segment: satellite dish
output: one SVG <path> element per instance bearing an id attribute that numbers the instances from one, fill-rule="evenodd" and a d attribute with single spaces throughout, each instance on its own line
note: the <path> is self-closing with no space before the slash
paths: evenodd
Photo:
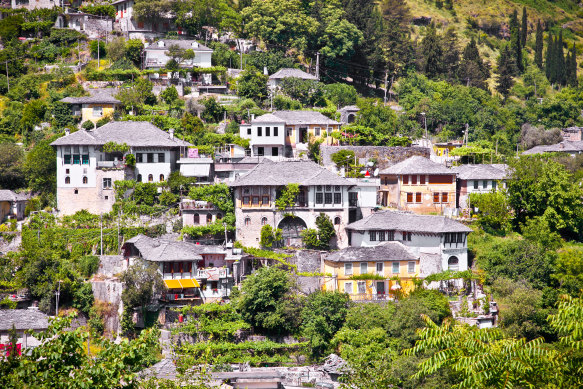
<path id="1" fill-rule="evenodd" d="M 374 162 L 370 161 L 372 162 L 368 162 L 367 165 L 367 166 L 371 167 L 374 166 Z"/>
<path id="2" fill-rule="evenodd" d="M 368 172 L 366 171 L 368 170 L 362 170 L 361 169 L 360 174 L 364 174 L 363 175 Z"/>
<path id="3" fill-rule="evenodd" d="M 379 168 L 376 168 L 373 173 L 373 174 L 375 177 L 379 175 Z"/>

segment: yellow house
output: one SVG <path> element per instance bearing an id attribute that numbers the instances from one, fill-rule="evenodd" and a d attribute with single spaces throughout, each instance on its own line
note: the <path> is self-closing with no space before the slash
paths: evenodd
<path id="1" fill-rule="evenodd" d="M 81 116 L 81 123 L 88 121 L 96 122 L 104 117 L 112 117 L 116 109 L 121 103 L 121 102 L 113 97 L 108 93 L 102 91 L 91 96 L 81 97 L 68 97 L 59 101 L 66 103 L 71 104 L 74 117 L 75 116 Z"/>
<path id="2" fill-rule="evenodd" d="M 450 155 L 451 151 L 464 145 L 463 144 L 462 142 L 443 142 L 441 143 L 437 143 L 433 144 L 433 149 L 434 153 L 438 156 L 448 157 Z"/>
<path id="3" fill-rule="evenodd" d="M 329 254 L 322 259 L 322 271 L 325 275 L 322 284 L 322 290 L 343 292 L 349 294 L 350 298 L 355 301 L 388 300 L 402 294 L 406 294 L 414 289 L 414 278 L 418 278 L 420 273 L 420 258 L 409 248 L 400 242 L 394 241 L 388 241 L 372 247 L 349 247 Z"/>

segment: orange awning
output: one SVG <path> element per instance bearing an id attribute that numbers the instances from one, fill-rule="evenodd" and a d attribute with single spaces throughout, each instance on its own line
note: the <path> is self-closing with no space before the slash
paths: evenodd
<path id="1" fill-rule="evenodd" d="M 169 280 L 164 280 L 164 282 L 167 288 L 170 289 L 181 289 L 182 287 L 179 280 L 171 279 Z"/>
<path id="2" fill-rule="evenodd" d="M 198 282 L 196 279 L 181 279 L 180 282 L 183 288 L 189 288 L 200 287 L 199 283 Z"/>

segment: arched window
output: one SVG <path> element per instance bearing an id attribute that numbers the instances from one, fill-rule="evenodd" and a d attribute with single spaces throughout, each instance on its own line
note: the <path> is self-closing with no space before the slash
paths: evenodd
<path id="1" fill-rule="evenodd" d="M 68 176 L 66 177 L 65 178 L 65 184 L 70 184 L 70 177 Z"/>
<path id="2" fill-rule="evenodd" d="M 148 176 L 148 182 L 153 182 L 153 176 L 154 175 L 150 174 Z"/>
<path id="3" fill-rule="evenodd" d="M 267 219 L 266 217 L 262 217 L 261 221 L 261 225 L 266 225 L 267 223 Z"/>
<path id="4" fill-rule="evenodd" d="M 193 223 L 196 224 L 200 224 L 200 217 L 198 213 L 195 213 L 193 216 Z"/>
<path id="5" fill-rule="evenodd" d="M 448 270 L 452 270 L 455 271 L 459 270 L 459 261 L 458 257 L 454 256 L 450 256 L 448 260 Z"/>
<path id="6" fill-rule="evenodd" d="M 138 174 L 137 178 L 137 182 L 142 182 L 142 175 L 140 174 Z"/>
<path id="7" fill-rule="evenodd" d="M 251 219 L 250 217 L 246 217 L 244 221 L 245 226 L 249 226 L 251 223 Z"/>
<path id="8" fill-rule="evenodd" d="M 88 183 L 88 179 L 87 176 L 83 176 L 82 180 L 83 184 L 87 184 Z"/>
<path id="9" fill-rule="evenodd" d="M 220 213 L 218 213 L 216 217 L 217 221 L 218 220 L 222 219 L 222 214 Z"/>
<path id="10" fill-rule="evenodd" d="M 160 182 L 162 182 L 166 179 L 164 179 L 164 175 L 162 174 L 161 173 L 159 178 Z"/>
<path id="11" fill-rule="evenodd" d="M 341 223 L 341 218 L 338 216 L 334 218 L 334 224 L 336 225 L 340 225 Z"/>
<path id="12" fill-rule="evenodd" d="M 355 115 L 353 114 L 349 114 L 347 120 L 348 123 L 354 123 L 355 121 Z"/>
<path id="13" fill-rule="evenodd" d="M 210 214 L 207 214 L 206 218 L 207 224 L 210 223 L 212 223 L 212 214 L 208 213 Z"/>

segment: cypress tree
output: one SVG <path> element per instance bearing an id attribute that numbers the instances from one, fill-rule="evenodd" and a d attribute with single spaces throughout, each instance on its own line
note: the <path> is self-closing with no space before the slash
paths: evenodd
<path id="1" fill-rule="evenodd" d="M 566 78 L 565 59 L 563 49 L 563 43 L 562 30 L 559 34 L 559 37 L 555 44 L 556 56 L 555 67 L 556 65 L 556 81 L 562 85 L 566 85 Z"/>
<path id="2" fill-rule="evenodd" d="M 552 83 L 553 81 L 551 80 L 552 76 L 553 69 L 554 47 L 552 34 L 549 31 L 547 42 L 547 47 L 545 59 L 545 73 L 548 80 Z"/>
<path id="3" fill-rule="evenodd" d="M 525 48 L 527 40 L 528 34 L 528 29 L 527 12 L 526 7 L 523 7 L 522 19 L 521 36 L 521 46 Z"/>
<path id="4" fill-rule="evenodd" d="M 443 73 L 443 51 L 441 39 L 437 34 L 433 23 L 428 29 L 426 34 L 421 43 L 421 49 L 423 58 L 422 61 L 422 71 L 430 78 L 435 78 L 439 76 Z"/>
<path id="5" fill-rule="evenodd" d="M 511 89 L 514 83 L 513 76 L 515 73 L 515 66 L 514 59 L 511 50 L 507 44 L 502 51 L 497 62 L 497 71 L 498 75 L 497 80 L 496 90 L 503 95 L 505 100 L 508 96 Z"/>
<path id="6" fill-rule="evenodd" d="M 515 9 L 509 20 L 510 34 L 510 43 L 514 58 L 517 65 L 517 69 L 521 71 L 523 70 L 522 66 L 522 50 L 520 32 L 520 28 L 518 18 L 518 13 L 516 9 Z"/>
<path id="7" fill-rule="evenodd" d="M 541 24 L 539 19 L 537 26 L 536 32 L 535 49 L 535 54 L 534 61 L 537 67 L 542 70 L 543 68 L 543 33 Z"/>
<path id="8" fill-rule="evenodd" d="M 573 87 L 577 87 L 578 85 L 577 74 L 577 65 L 576 52 L 575 43 L 573 43 L 573 44 L 570 55 L 568 55 L 569 60 L 567 66 L 569 70 L 569 77 L 567 81 L 569 85 Z"/>
<path id="9" fill-rule="evenodd" d="M 489 64 L 484 62 L 481 57 L 475 40 L 473 37 L 464 49 L 462 62 L 460 62 L 459 79 L 462 83 L 470 86 L 474 86 L 488 91 L 486 81 L 490 76 L 490 71 Z"/>

